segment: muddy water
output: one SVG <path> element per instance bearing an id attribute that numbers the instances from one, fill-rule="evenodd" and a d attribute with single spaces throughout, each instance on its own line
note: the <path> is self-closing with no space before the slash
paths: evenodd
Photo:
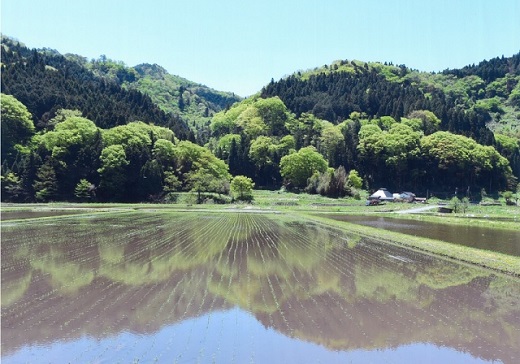
<path id="1" fill-rule="evenodd" d="M 520 357 L 520 280 L 497 275 L 488 271 L 447 262 L 338 231 L 292 220 L 288 217 L 253 214 L 162 214 L 137 213 L 117 218 L 55 219 L 53 224 L 28 223 L 2 227 L 2 363 L 38 362 L 157 362 L 278 363 L 299 362 L 353 363 L 422 362 L 492 362 L 517 363 Z"/>
<path id="2" fill-rule="evenodd" d="M 74 211 L 54 210 L 45 210 L 41 211 L 37 210 L 28 210 L 26 211 L 9 211 L 1 213 L 1 221 L 20 219 L 29 219 L 45 217 L 53 217 L 71 215 L 86 213 L 83 211 L 78 210 Z"/>
<path id="3" fill-rule="evenodd" d="M 496 229 L 479 226 L 441 224 L 407 219 L 389 218 L 374 216 L 338 215 L 332 214 L 326 216 L 332 219 L 354 223 L 407 234 L 417 236 L 441 240 L 452 243 L 488 250 L 494 251 L 516 256 L 520 256 L 520 222 L 518 230 L 510 230 Z"/>

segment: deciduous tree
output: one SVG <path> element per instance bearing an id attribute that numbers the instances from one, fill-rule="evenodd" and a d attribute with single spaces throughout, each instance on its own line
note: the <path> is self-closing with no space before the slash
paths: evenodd
<path id="1" fill-rule="evenodd" d="M 244 176 L 235 176 L 232 180 L 230 186 L 231 192 L 234 199 L 246 201 L 251 201 L 253 198 L 253 193 L 254 184 L 251 178 Z"/>
<path id="2" fill-rule="evenodd" d="M 284 156 L 280 162 L 280 168 L 281 174 L 284 178 L 287 184 L 299 188 L 304 188 L 307 184 L 307 179 L 311 177 L 316 172 L 324 173 L 327 169 L 327 163 L 323 156 L 317 152 L 316 148 L 311 146 L 302 148 L 297 152 Z"/>
<path id="3" fill-rule="evenodd" d="M 1 93 L 0 96 L 1 120 L 1 149 L 2 159 L 12 161 L 16 155 L 15 145 L 20 144 L 22 145 L 27 143 L 35 130 L 34 125 L 31 119 L 31 115 L 27 108 L 13 96 Z"/>

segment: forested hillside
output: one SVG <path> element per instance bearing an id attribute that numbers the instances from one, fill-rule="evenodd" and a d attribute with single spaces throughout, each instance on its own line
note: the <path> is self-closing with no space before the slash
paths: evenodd
<path id="1" fill-rule="evenodd" d="M 475 196 L 498 191 L 515 190 L 520 172 L 520 55 L 498 58 L 458 70 L 447 70 L 441 73 L 426 73 L 390 64 L 342 61 L 270 82 L 257 95 L 241 101 L 235 95 L 217 91 L 169 74 L 161 66 L 146 64 L 131 67 L 104 57 L 89 61 L 78 55 L 62 55 L 50 49 L 31 50 L 8 38 L 2 38 L 2 200 L 9 201 L 97 200 L 102 201 L 175 201 L 177 191 L 194 191 L 200 199 L 202 193 L 211 192 L 218 201 L 233 188 L 285 188 L 335 197 L 359 195 L 361 189 L 372 190 L 380 187 L 424 193 L 428 191 L 449 194 L 456 190 Z"/>
<path id="2" fill-rule="evenodd" d="M 138 91 L 124 89 L 117 83 L 105 78 L 97 76 L 87 68 L 76 62 L 68 59 L 55 51 L 47 49 L 41 50 L 30 50 L 18 42 L 3 37 L 1 51 L 2 68 L 1 87 L 3 93 L 13 95 L 28 108 L 38 129 L 45 128 L 49 120 L 53 118 L 59 109 L 76 109 L 81 111 L 84 116 L 94 121 L 97 126 L 107 128 L 125 124 L 132 121 L 140 120 L 167 127 L 173 130 L 180 139 L 187 139 L 189 132 L 186 123 L 180 118 L 174 115 L 163 111 L 149 97 Z"/>
<path id="3" fill-rule="evenodd" d="M 502 132 L 520 138 L 520 53 L 510 58 L 499 58 L 482 62 L 477 66 L 469 66 L 459 70 L 447 70 L 440 74 L 420 72 L 401 66 L 353 61 L 340 61 L 328 66 L 305 72 L 299 72 L 277 82 L 273 81 L 262 90 L 262 97 L 279 96 L 284 102 L 297 116 L 304 112 L 311 112 L 318 117 L 336 123 L 347 119 L 352 112 L 361 112 L 370 117 L 379 117 L 385 115 L 398 119 L 416 110 L 430 110 L 441 119 L 441 129 L 468 136 L 483 144 L 493 145 L 492 131 L 485 126 L 491 122 L 499 123 L 509 121 L 508 129 L 498 127 Z"/>
<path id="4" fill-rule="evenodd" d="M 142 64 L 132 67 L 127 67 L 121 62 L 110 60 L 104 57 L 88 62 L 75 57 L 79 62 L 99 76 L 113 80 L 123 87 L 130 90 L 137 90 L 149 96 L 164 111 L 180 117 L 187 122 L 200 144 L 207 142 L 207 132 L 211 118 L 215 113 L 227 108 L 242 98 L 230 93 L 218 91 L 208 87 L 168 73 L 164 68 L 156 64 Z"/>

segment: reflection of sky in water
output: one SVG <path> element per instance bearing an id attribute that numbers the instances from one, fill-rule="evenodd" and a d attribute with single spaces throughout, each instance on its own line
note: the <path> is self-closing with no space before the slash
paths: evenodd
<path id="1" fill-rule="evenodd" d="M 487 362 L 450 348 L 440 347 L 431 344 L 417 343 L 384 350 L 372 350 L 332 351 L 318 345 L 287 337 L 272 329 L 264 327 L 251 315 L 237 308 L 223 312 L 215 312 L 198 318 L 186 320 L 178 324 L 165 327 L 152 335 L 139 335 L 126 332 L 99 340 L 87 336 L 71 342 L 57 342 L 44 346 L 25 347 L 13 354 L 2 358 L 2 363 L 110 363 L 131 363 L 135 362 L 144 363 L 176 363 L 212 363 L 313 363 L 317 362 L 328 363 L 478 363 Z"/>

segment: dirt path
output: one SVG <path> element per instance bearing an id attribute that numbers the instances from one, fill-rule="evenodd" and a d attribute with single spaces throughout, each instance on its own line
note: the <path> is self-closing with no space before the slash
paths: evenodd
<path id="1" fill-rule="evenodd" d="M 429 206 L 424 206 L 422 207 L 404 210 L 396 211 L 395 213 L 401 214 L 410 213 L 419 213 L 434 209 L 436 209 L 440 206 L 438 205 L 427 205 Z"/>

